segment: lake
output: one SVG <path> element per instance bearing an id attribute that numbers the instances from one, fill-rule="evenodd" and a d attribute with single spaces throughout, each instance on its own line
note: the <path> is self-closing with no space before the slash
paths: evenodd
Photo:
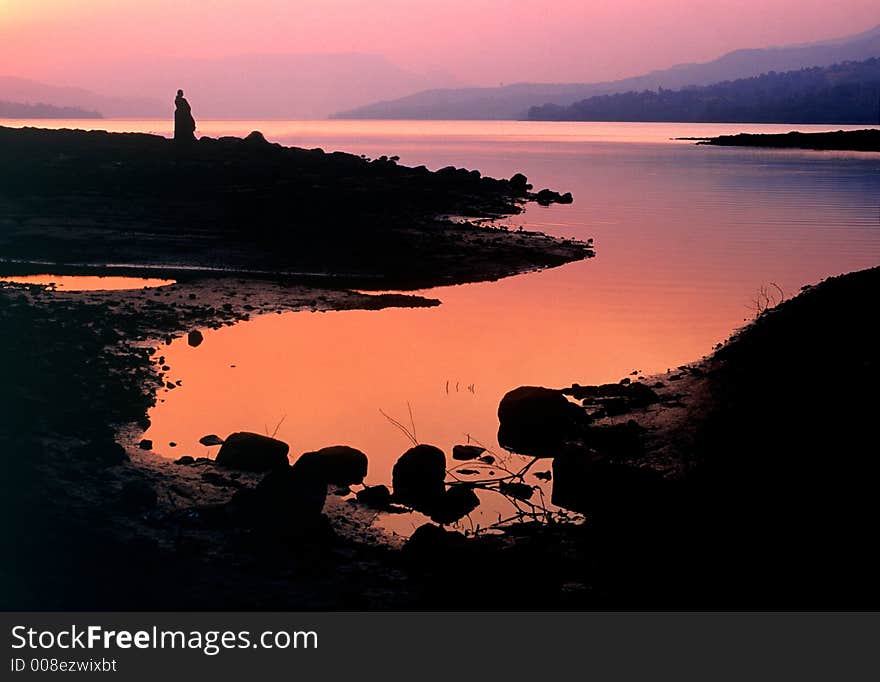
<path id="1" fill-rule="evenodd" d="M 218 331 L 206 330 L 204 344 L 192 349 L 183 338 L 159 350 L 181 387 L 161 393 L 147 436 L 165 456 L 217 454 L 196 441 L 205 434 L 247 430 L 273 434 L 291 444 L 292 455 L 338 443 L 360 448 L 370 456 L 369 483 L 389 483 L 392 464 L 410 443 L 380 412 L 414 425 L 418 440 L 451 451 L 452 445 L 474 440 L 497 452 L 497 405 L 505 392 L 524 384 L 558 387 L 618 380 L 634 371 L 656 373 L 702 357 L 754 315 L 751 305 L 760 287 L 776 285 L 788 296 L 825 277 L 880 264 L 880 155 L 697 146 L 670 138 L 745 132 L 786 132 L 791 126 L 760 125 L 508 122 L 221 121 L 199 123 L 199 133 L 213 136 L 261 130 L 270 141 L 376 156 L 397 154 L 406 165 L 462 166 L 505 177 L 524 172 L 535 186 L 573 192 L 573 206 L 529 207 L 525 214 L 501 221 L 514 229 L 522 226 L 560 236 L 595 240 L 596 258 L 496 282 L 433 289 L 426 293 L 443 301 L 439 308 L 268 315 Z M 36 125 L 170 132 L 170 121 L 53 121 Z M 503 503 L 487 501 L 474 520 L 485 524 L 506 513 Z M 421 520 L 408 517 L 379 522 L 404 534 Z M 801 131 L 828 130 L 828 126 L 800 126 Z"/>

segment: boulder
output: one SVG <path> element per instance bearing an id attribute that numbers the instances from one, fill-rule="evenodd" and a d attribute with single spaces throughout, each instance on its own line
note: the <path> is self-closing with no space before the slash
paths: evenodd
<path id="1" fill-rule="evenodd" d="M 183 456 L 175 460 L 175 464 L 182 465 L 191 465 L 195 463 L 195 459 L 191 456 Z"/>
<path id="2" fill-rule="evenodd" d="M 287 537 L 299 535 L 313 529 L 319 524 L 327 492 L 327 485 L 312 473 L 286 465 L 274 469 L 267 474 L 254 489 L 243 489 L 236 493 L 228 504 L 230 515 L 241 523 L 263 533 L 278 537 Z"/>
<path id="3" fill-rule="evenodd" d="M 248 432 L 236 432 L 226 438 L 215 460 L 216 464 L 223 467 L 254 472 L 265 472 L 277 467 L 287 466 L 289 446 L 283 442 L 270 437 Z"/>
<path id="4" fill-rule="evenodd" d="M 357 501 L 365 506 L 375 509 L 386 509 L 391 506 L 392 500 L 391 493 L 387 486 L 383 485 L 369 486 L 359 491 L 356 494 Z"/>
<path id="5" fill-rule="evenodd" d="M 206 446 L 212 446 L 221 445 L 225 442 L 220 437 L 214 434 L 209 434 L 199 439 L 199 443 Z"/>
<path id="6" fill-rule="evenodd" d="M 522 386 L 506 394 L 500 403 L 498 411 L 499 425 L 498 440 L 502 447 L 524 454 L 539 457 L 551 457 L 555 455 L 562 443 L 577 436 L 588 419 L 583 409 L 572 403 L 559 391 L 542 387 Z"/>
<path id="7" fill-rule="evenodd" d="M 344 487 L 362 483 L 367 474 L 368 464 L 368 457 L 362 452 L 352 447 L 341 445 L 337 445 L 323 448 L 317 451 L 304 453 L 293 465 L 294 469 L 306 467 L 315 467 L 316 471 L 328 484 Z"/>
<path id="8" fill-rule="evenodd" d="M 409 449 L 397 461 L 392 470 L 393 498 L 395 502 L 420 510 L 430 508 L 436 499 L 445 492 L 446 462 L 445 454 L 437 447 L 422 444 Z"/>
<path id="9" fill-rule="evenodd" d="M 508 180 L 511 188 L 517 196 L 525 196 L 530 189 L 532 189 L 532 185 L 528 183 L 527 177 L 521 173 L 516 173 Z"/>
<path id="10" fill-rule="evenodd" d="M 466 484 L 453 484 L 433 501 L 428 512 L 431 520 L 442 525 L 454 523 L 470 513 L 479 506 L 480 501 L 472 487 Z"/>
<path id="11" fill-rule="evenodd" d="M 146 439 L 142 439 L 138 444 L 141 450 L 151 450 L 153 446 L 152 440 Z"/>
<path id="12" fill-rule="evenodd" d="M 441 557 L 449 552 L 462 549 L 467 541 L 463 535 L 455 531 L 450 531 L 436 525 L 428 523 L 421 526 L 415 531 L 403 547 L 404 554 L 408 559 L 417 561 L 430 560 Z"/>

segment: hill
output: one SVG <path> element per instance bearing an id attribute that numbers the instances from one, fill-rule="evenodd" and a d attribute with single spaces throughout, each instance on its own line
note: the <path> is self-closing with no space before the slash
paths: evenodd
<path id="1" fill-rule="evenodd" d="M 617 81 L 593 83 L 521 83 L 500 87 L 451 88 L 427 90 L 399 99 L 380 102 L 335 114 L 334 118 L 357 119 L 525 119 L 531 106 L 549 103 L 564 106 L 597 95 L 660 88 L 677 89 L 692 85 L 706 85 L 727 80 L 750 77 L 773 71 L 787 71 L 816 66 L 824 66 L 847 61 L 857 61 L 880 56 L 880 25 L 863 33 L 833 40 L 791 46 L 736 50 L 708 63 L 684 64 Z"/>
<path id="2" fill-rule="evenodd" d="M 59 87 L 28 79 L 9 76 L 0 76 L 0 100 L 31 104 L 40 103 L 54 107 L 82 109 L 87 111 L 98 112 L 107 117 L 138 117 L 169 116 L 174 107 L 170 103 L 166 105 L 157 100 L 141 97 L 116 97 L 103 95 L 86 89 L 73 87 Z"/>
<path id="3" fill-rule="evenodd" d="M 58 107 L 41 103 L 33 104 L 27 104 L 0 100 L 0 119 L 91 119 L 102 118 L 100 113 L 75 107 Z"/>
<path id="4" fill-rule="evenodd" d="M 547 104 L 529 109 L 530 120 L 727 122 L 748 123 L 804 123 L 875 124 L 880 116 L 880 59 L 875 58 L 859 62 L 847 62 L 827 67 L 817 67 L 782 73 L 773 72 L 756 77 L 723 82 L 708 86 L 686 88 L 679 90 L 646 90 L 591 97 L 567 106 Z"/>

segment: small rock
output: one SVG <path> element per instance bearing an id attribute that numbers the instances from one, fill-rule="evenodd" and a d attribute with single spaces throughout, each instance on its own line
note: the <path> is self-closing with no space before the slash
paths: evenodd
<path id="1" fill-rule="evenodd" d="M 430 518 L 437 523 L 444 524 L 454 523 L 470 513 L 479 506 L 480 502 L 479 498 L 470 486 L 466 484 L 453 484 L 432 503 L 429 513 Z"/>
<path id="2" fill-rule="evenodd" d="M 182 465 L 191 465 L 195 463 L 195 459 L 191 456 L 183 456 L 175 460 L 175 464 Z"/>
<path id="3" fill-rule="evenodd" d="M 237 481 L 229 479 L 213 471 L 206 471 L 201 474 L 201 478 L 206 482 L 219 487 L 230 488 L 228 487 L 239 488 L 243 488 L 242 484 Z"/>
<path id="4" fill-rule="evenodd" d="M 379 485 L 364 488 L 355 495 L 358 502 L 368 507 L 376 509 L 387 509 L 391 504 L 392 498 L 391 493 L 387 486 L 383 485 Z"/>
<path id="5" fill-rule="evenodd" d="M 146 439 L 142 439 L 138 444 L 141 450 L 150 450 L 153 448 L 153 444 L 152 440 Z"/>
<path id="6" fill-rule="evenodd" d="M 209 434 L 199 439 L 199 443 L 206 446 L 211 446 L 222 445 L 225 441 L 215 434 Z"/>
<path id="7" fill-rule="evenodd" d="M 203 342 L 204 338 L 202 334 L 199 330 L 191 330 L 187 336 L 187 341 L 189 346 L 194 347 L 198 347 Z"/>
<path id="8" fill-rule="evenodd" d="M 476 459 L 486 451 L 486 449 L 482 447 L 471 445 L 455 445 L 453 448 L 452 457 L 454 460 L 465 461 Z"/>
<path id="9" fill-rule="evenodd" d="M 533 496 L 534 490 L 531 486 L 523 483 L 513 482 L 502 482 L 499 483 L 499 492 L 503 495 L 524 501 L 528 501 Z"/>

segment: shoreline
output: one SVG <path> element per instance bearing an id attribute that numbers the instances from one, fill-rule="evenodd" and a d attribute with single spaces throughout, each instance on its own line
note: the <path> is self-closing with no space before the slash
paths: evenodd
<path id="1" fill-rule="evenodd" d="M 335 280 L 348 287 L 381 282 L 376 288 L 413 289 L 498 278 L 594 256 L 591 243 L 479 224 L 475 221 L 519 214 L 528 201 L 544 205 L 573 202 L 572 196 L 545 189 L 536 192 L 521 173 L 507 180 L 484 177 L 479 171 L 450 167 L 436 171 L 401 166 L 393 156 L 372 160 L 350 154 L 270 144 L 257 131 L 245 138 L 203 138 L 187 146 L 149 134 L 0 127 L 4 155 L 0 160 L 0 246 L 7 261 L 83 264 L 122 263 L 139 268 L 205 270 L 217 275 L 229 271 L 271 277 L 292 275 L 297 280 L 322 278 L 337 273 L 347 275 Z M 471 222 L 449 220 L 450 215 L 470 217 Z"/>
<path id="2" fill-rule="evenodd" d="M 129 444 L 126 462 L 110 444 L 115 435 L 106 425 L 135 423 L 152 398 L 149 387 L 162 385 L 161 373 L 141 348 L 173 327 L 178 335 L 197 325 L 230 324 L 260 311 L 395 305 L 437 305 L 436 301 L 403 295 L 384 297 L 279 285 L 269 293 L 265 281 L 231 287 L 228 280 L 197 281 L 132 292 L 47 292 L 36 286 L 7 285 L 0 288 L 0 312 L 9 328 L 32 330 L 32 340 L 17 348 L 4 338 L 4 356 L 17 358 L 27 380 L 18 382 L 17 426 L 3 429 L 5 451 L 15 452 L 12 497 L 34 495 L 26 528 L 31 532 L 17 560 L 51 575 L 57 562 L 40 563 L 48 539 L 133 544 L 134 555 L 107 558 L 110 575 L 100 572 L 107 594 L 87 597 L 93 607 L 195 609 L 285 607 L 306 609 L 387 608 L 465 604 L 503 607 L 509 594 L 517 594 L 515 607 L 590 608 L 627 605 L 803 604 L 805 585 L 787 573 L 793 561 L 802 561 L 802 547 L 788 544 L 773 573 L 740 574 L 741 586 L 699 596 L 717 576 L 732 577 L 759 547 L 766 553 L 778 523 L 778 496 L 797 508 L 803 492 L 757 482 L 749 473 L 760 471 L 762 480 L 792 475 L 790 456 L 812 463 L 799 473 L 829 479 L 829 467 L 815 468 L 809 439 L 779 463 L 741 466 L 739 444 L 777 434 L 759 449 L 773 451 L 777 438 L 792 438 L 785 424 L 815 409 L 790 382 L 810 381 L 816 391 L 832 390 L 814 376 L 801 377 L 804 358 L 835 340 L 799 337 L 803 347 L 783 363 L 764 346 L 783 343 L 825 309 L 857 325 L 864 304 L 880 287 L 880 268 L 829 279 L 759 317 L 708 358 L 657 376 L 632 378 L 602 387 L 573 386 L 559 390 L 581 403 L 592 421 L 554 458 L 553 483 L 568 488 L 564 506 L 588 517 L 587 525 L 516 523 L 499 535 L 482 535 L 461 545 L 455 532 L 400 546 L 370 526 L 370 512 L 331 494 L 325 506 L 326 530 L 305 544 L 275 545 L 229 525 L 224 509 L 237 490 L 254 487 L 262 476 L 219 469 L 207 463 L 180 465 Z M 44 603 L 22 591 L 8 606 L 76 608 L 87 603 L 65 588 L 63 594 L 45 593 Z M 774 408 L 751 426 L 731 415 L 755 402 L 756 389 Z M 875 364 L 856 381 L 848 371 L 834 381 L 855 396 L 870 391 Z M 95 568 L 86 555 L 60 585 L 92 586 Z M 482 594 L 467 577 L 474 571 L 499 574 L 497 595 Z M 145 487 L 156 492 L 155 504 L 140 508 L 125 496 Z M 874 518 L 863 512 L 845 533 L 836 522 L 829 529 L 848 539 Z M 824 590 L 806 601 L 820 606 L 851 603 Z M 70 362 L 71 354 L 91 358 L 89 366 L 72 373 L 58 370 Z M 851 364 L 872 357 L 845 340 Z M 161 565 L 176 577 L 144 587 Z M 754 512 L 744 517 L 735 501 L 745 490 Z M 327 575 L 316 579 L 305 564 L 320 560 Z M 70 415 L 63 397 L 75 395 L 82 405 Z M 876 404 L 866 394 L 857 403 L 857 414 Z M 863 431 L 850 430 L 846 443 L 863 443 Z M 645 563 L 656 551 L 670 558 L 664 564 Z M 637 384 L 652 387 L 657 397 L 646 401 Z M 331 578 L 340 573 L 349 576 L 344 590 Z M 45 360 L 32 371 L 27 353 Z M 522 571 L 532 571 L 528 589 L 521 584 Z M 201 575 L 196 593 L 187 575 Z M 753 374 L 761 389 L 742 382 Z M 649 566 L 654 579 L 646 582 L 642 572 Z M 720 456 L 716 439 L 732 454 Z M 815 431 L 807 437 L 826 448 Z M 68 328 L 68 336 L 43 332 Z M 777 574 L 792 583 L 783 590 Z M 826 414 L 831 429 L 841 422 Z M 699 566 L 700 578 L 684 567 Z M 738 431 L 724 425 L 738 419 Z M 759 369 L 769 360 L 774 372 Z"/>
<path id="3" fill-rule="evenodd" d="M 797 149 L 821 151 L 845 151 L 880 152 L 880 127 L 853 131 L 845 131 L 841 130 L 826 132 L 806 133 L 794 131 L 782 134 L 752 133 L 743 133 L 703 138 L 675 138 L 681 140 L 696 141 L 696 145 Z"/>

